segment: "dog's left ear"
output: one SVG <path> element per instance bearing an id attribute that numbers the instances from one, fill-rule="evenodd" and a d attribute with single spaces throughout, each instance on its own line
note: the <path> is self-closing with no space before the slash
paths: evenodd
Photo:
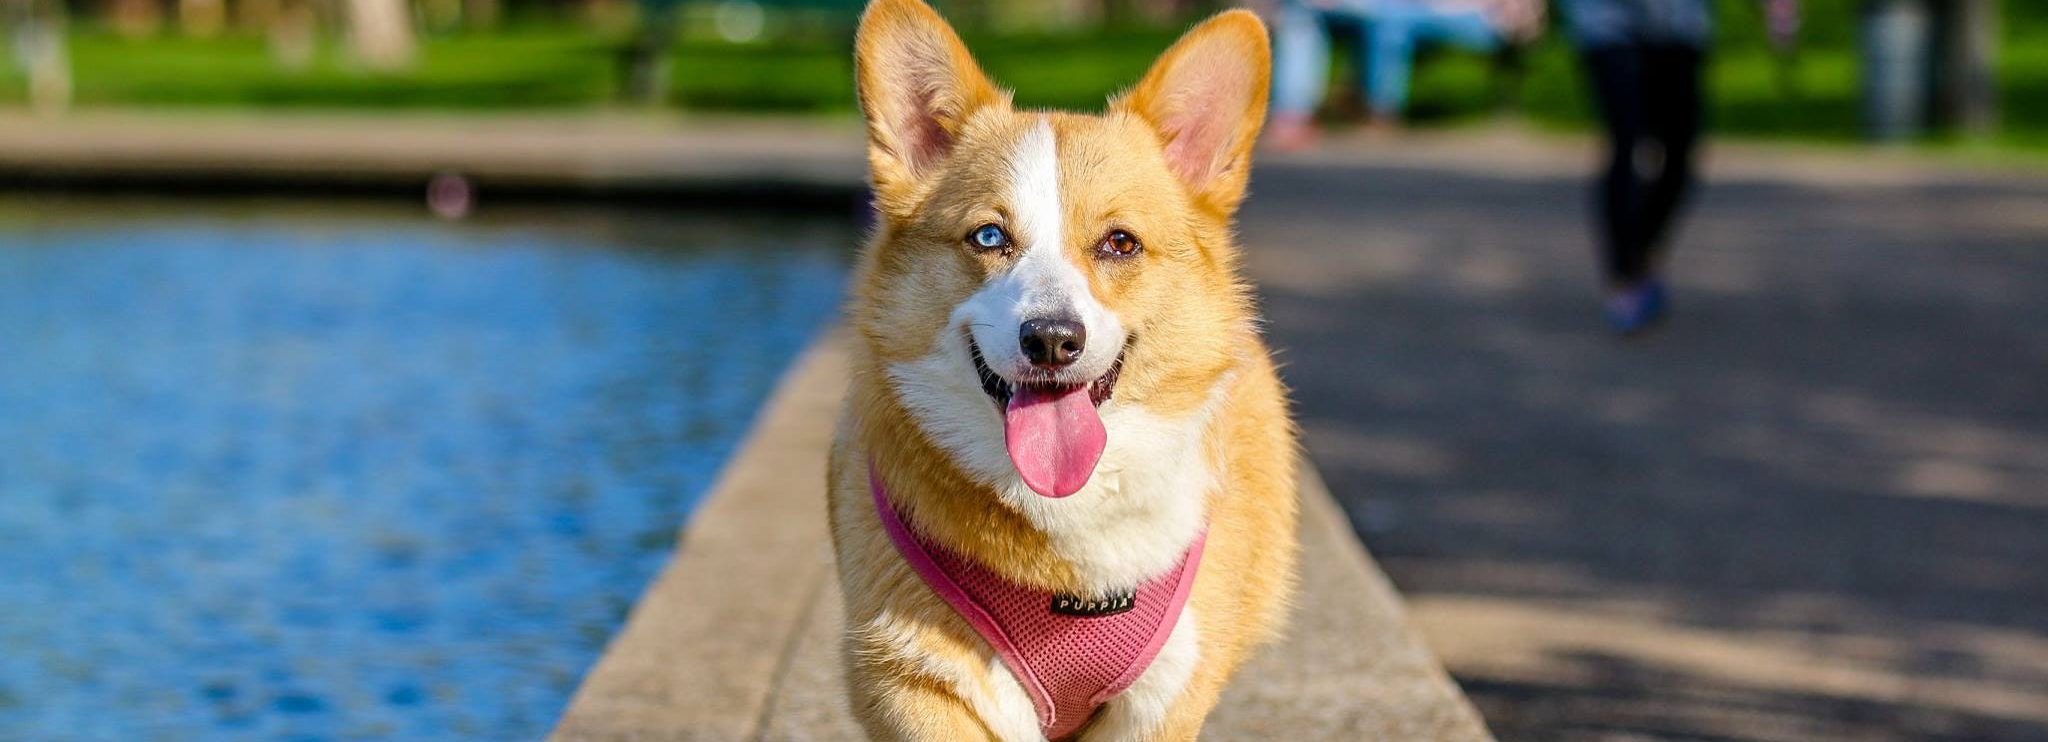
<path id="1" fill-rule="evenodd" d="M 1243 9 L 1219 14 L 1192 29 L 1166 51 L 1137 86 L 1113 103 L 1111 108 L 1132 113 L 1147 121 L 1160 135 L 1168 165 L 1199 201 L 1226 214 L 1233 212 L 1243 197 L 1251 165 L 1251 152 L 1264 120 L 1270 83 L 1270 52 L 1266 29 L 1256 15 Z"/>

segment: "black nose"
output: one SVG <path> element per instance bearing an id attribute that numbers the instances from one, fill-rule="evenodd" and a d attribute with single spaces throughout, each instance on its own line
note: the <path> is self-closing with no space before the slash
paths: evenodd
<path id="1" fill-rule="evenodd" d="M 1080 322 L 1062 319 L 1034 319 L 1023 322 L 1020 328 L 1020 347 L 1031 364 L 1038 367 L 1055 368 L 1067 366 L 1079 358 L 1084 351 L 1086 339 L 1086 329 Z"/>

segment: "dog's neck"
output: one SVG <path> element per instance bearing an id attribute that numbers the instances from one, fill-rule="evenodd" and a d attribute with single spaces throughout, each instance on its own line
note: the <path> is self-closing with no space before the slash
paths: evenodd
<path id="1" fill-rule="evenodd" d="M 973 560 L 1018 583 L 1042 589 L 1091 595 L 1126 590 L 1173 567 L 1206 523 L 1207 501 L 1219 480 L 1211 448 L 1211 417 L 1231 385 L 1226 375 L 1211 393 L 1211 403 L 1175 419 L 1111 401 L 1102 410 L 1110 441 L 1095 474 L 1079 493 L 1056 500 L 1031 492 L 1012 472 L 991 483 L 957 462 L 956 453 L 934 439 L 890 389 L 875 387 L 861 392 L 862 447 L 906 521 L 924 537 Z"/>

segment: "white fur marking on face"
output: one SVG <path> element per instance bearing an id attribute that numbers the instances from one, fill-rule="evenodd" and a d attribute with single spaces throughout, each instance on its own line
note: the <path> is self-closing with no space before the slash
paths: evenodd
<path id="1" fill-rule="evenodd" d="M 1081 321 L 1089 339 L 1080 359 L 1057 375 L 1067 383 L 1086 383 L 1106 373 L 1121 351 L 1126 332 L 1117 317 L 1094 296 L 1085 274 L 1067 255 L 1055 135 L 1049 122 L 1040 121 L 1018 139 L 1010 161 L 1009 204 L 1014 222 L 1010 227 L 1019 257 L 1008 269 L 992 278 L 953 313 L 954 326 L 967 326 L 990 369 L 1014 381 L 1031 368 L 1018 343 L 1019 326 L 1030 319 L 1059 318 Z"/>
<path id="2" fill-rule="evenodd" d="M 1123 692 L 1109 701 L 1084 740 L 1127 740 L 1146 739 L 1155 734 L 1184 691 L 1200 659 L 1199 631 L 1194 608 L 1188 607 L 1184 611 L 1154 661 L 1137 680 Z"/>

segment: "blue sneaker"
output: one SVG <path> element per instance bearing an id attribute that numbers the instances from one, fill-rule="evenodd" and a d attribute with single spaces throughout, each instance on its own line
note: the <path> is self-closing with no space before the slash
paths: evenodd
<path id="1" fill-rule="evenodd" d="M 1662 319 L 1667 306 L 1666 291 L 1660 279 L 1648 279 L 1630 288 L 1609 295 L 1602 309 L 1610 326 L 1618 335 L 1631 336 L 1646 331 Z"/>
<path id="2" fill-rule="evenodd" d="M 1650 277 L 1643 282 L 1640 289 L 1644 294 L 1644 312 L 1647 317 L 1648 322 L 1653 323 L 1663 320 L 1668 310 L 1667 288 L 1663 280 L 1657 277 Z"/>

